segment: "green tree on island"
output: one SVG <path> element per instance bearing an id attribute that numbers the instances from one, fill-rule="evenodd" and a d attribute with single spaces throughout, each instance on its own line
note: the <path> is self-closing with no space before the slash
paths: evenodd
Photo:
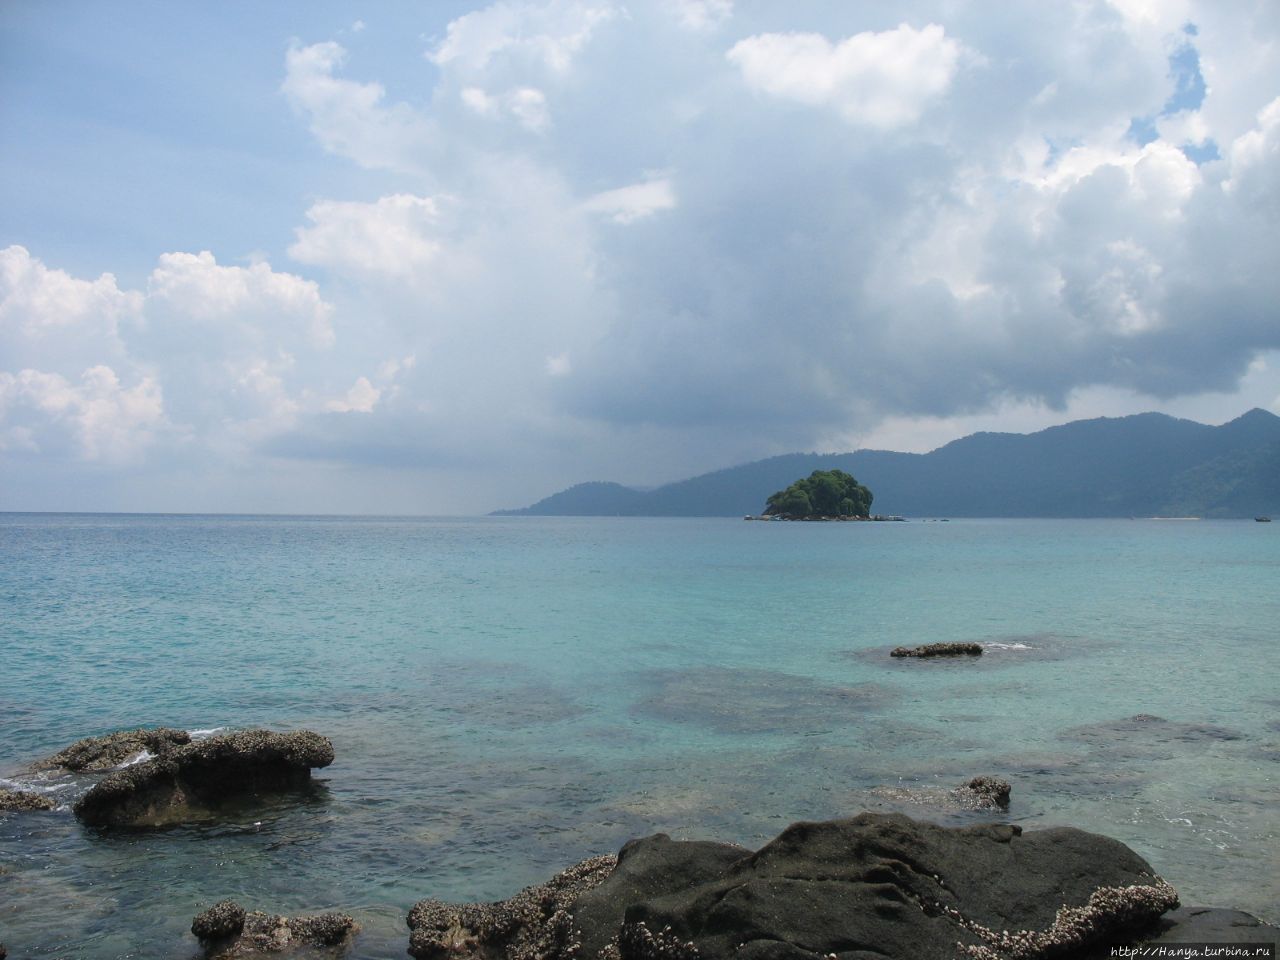
<path id="1" fill-rule="evenodd" d="M 850 475 L 840 470 L 813 471 L 809 477 L 798 480 L 784 490 L 776 492 L 767 499 L 765 514 L 789 517 L 824 516 L 869 516 L 873 493 Z"/>

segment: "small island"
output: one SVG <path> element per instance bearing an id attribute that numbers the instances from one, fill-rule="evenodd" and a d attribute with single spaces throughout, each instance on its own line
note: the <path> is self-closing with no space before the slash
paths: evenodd
<path id="1" fill-rule="evenodd" d="M 768 496 L 765 512 L 759 517 L 749 516 L 744 519 L 807 521 L 845 521 L 902 520 L 902 517 L 871 515 L 872 492 L 849 474 L 837 469 L 827 471 L 815 470 L 809 477 L 798 480 L 785 489 Z"/>

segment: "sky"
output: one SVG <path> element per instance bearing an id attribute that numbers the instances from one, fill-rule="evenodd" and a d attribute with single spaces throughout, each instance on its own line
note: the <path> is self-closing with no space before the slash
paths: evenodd
<path id="1" fill-rule="evenodd" d="M 1031 431 L 1068 420 L 1155 410 L 1217 424 L 1257 406 L 1280 413 L 1280 5 L 1271 0 L 1074 0 L 1070 2 L 601 0 L 397 3 L 6 0 L 0 7 L 0 510 L 468 514 L 524 505 L 585 479 L 653 485 L 783 452 L 875 448 L 924 451 L 977 430 Z"/>

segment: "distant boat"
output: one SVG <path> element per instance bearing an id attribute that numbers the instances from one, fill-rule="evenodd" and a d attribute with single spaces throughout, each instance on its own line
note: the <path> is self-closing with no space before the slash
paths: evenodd
<path id="1" fill-rule="evenodd" d="M 1262 523 L 1267 523 L 1271 522 L 1271 518 L 1268 516 L 1259 516 L 1255 517 L 1255 521 Z"/>

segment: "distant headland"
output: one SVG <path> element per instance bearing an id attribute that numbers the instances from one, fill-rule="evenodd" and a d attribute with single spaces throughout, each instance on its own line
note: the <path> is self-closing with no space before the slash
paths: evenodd
<path id="1" fill-rule="evenodd" d="M 876 491 L 876 502 L 885 516 L 940 517 L 1128 517 L 1187 516 L 1249 519 L 1280 514 L 1280 416 L 1255 408 L 1226 424 L 1210 426 L 1157 413 L 1071 422 L 1031 434 L 977 433 L 924 454 L 866 450 L 840 454 L 792 453 L 724 469 L 643 491 L 612 482 L 581 483 L 521 509 L 495 511 L 497 516 L 755 516 L 774 491 L 785 492 L 797 477 L 811 476 L 813 471 L 847 473 Z M 842 517 L 839 508 L 823 515 Z"/>

